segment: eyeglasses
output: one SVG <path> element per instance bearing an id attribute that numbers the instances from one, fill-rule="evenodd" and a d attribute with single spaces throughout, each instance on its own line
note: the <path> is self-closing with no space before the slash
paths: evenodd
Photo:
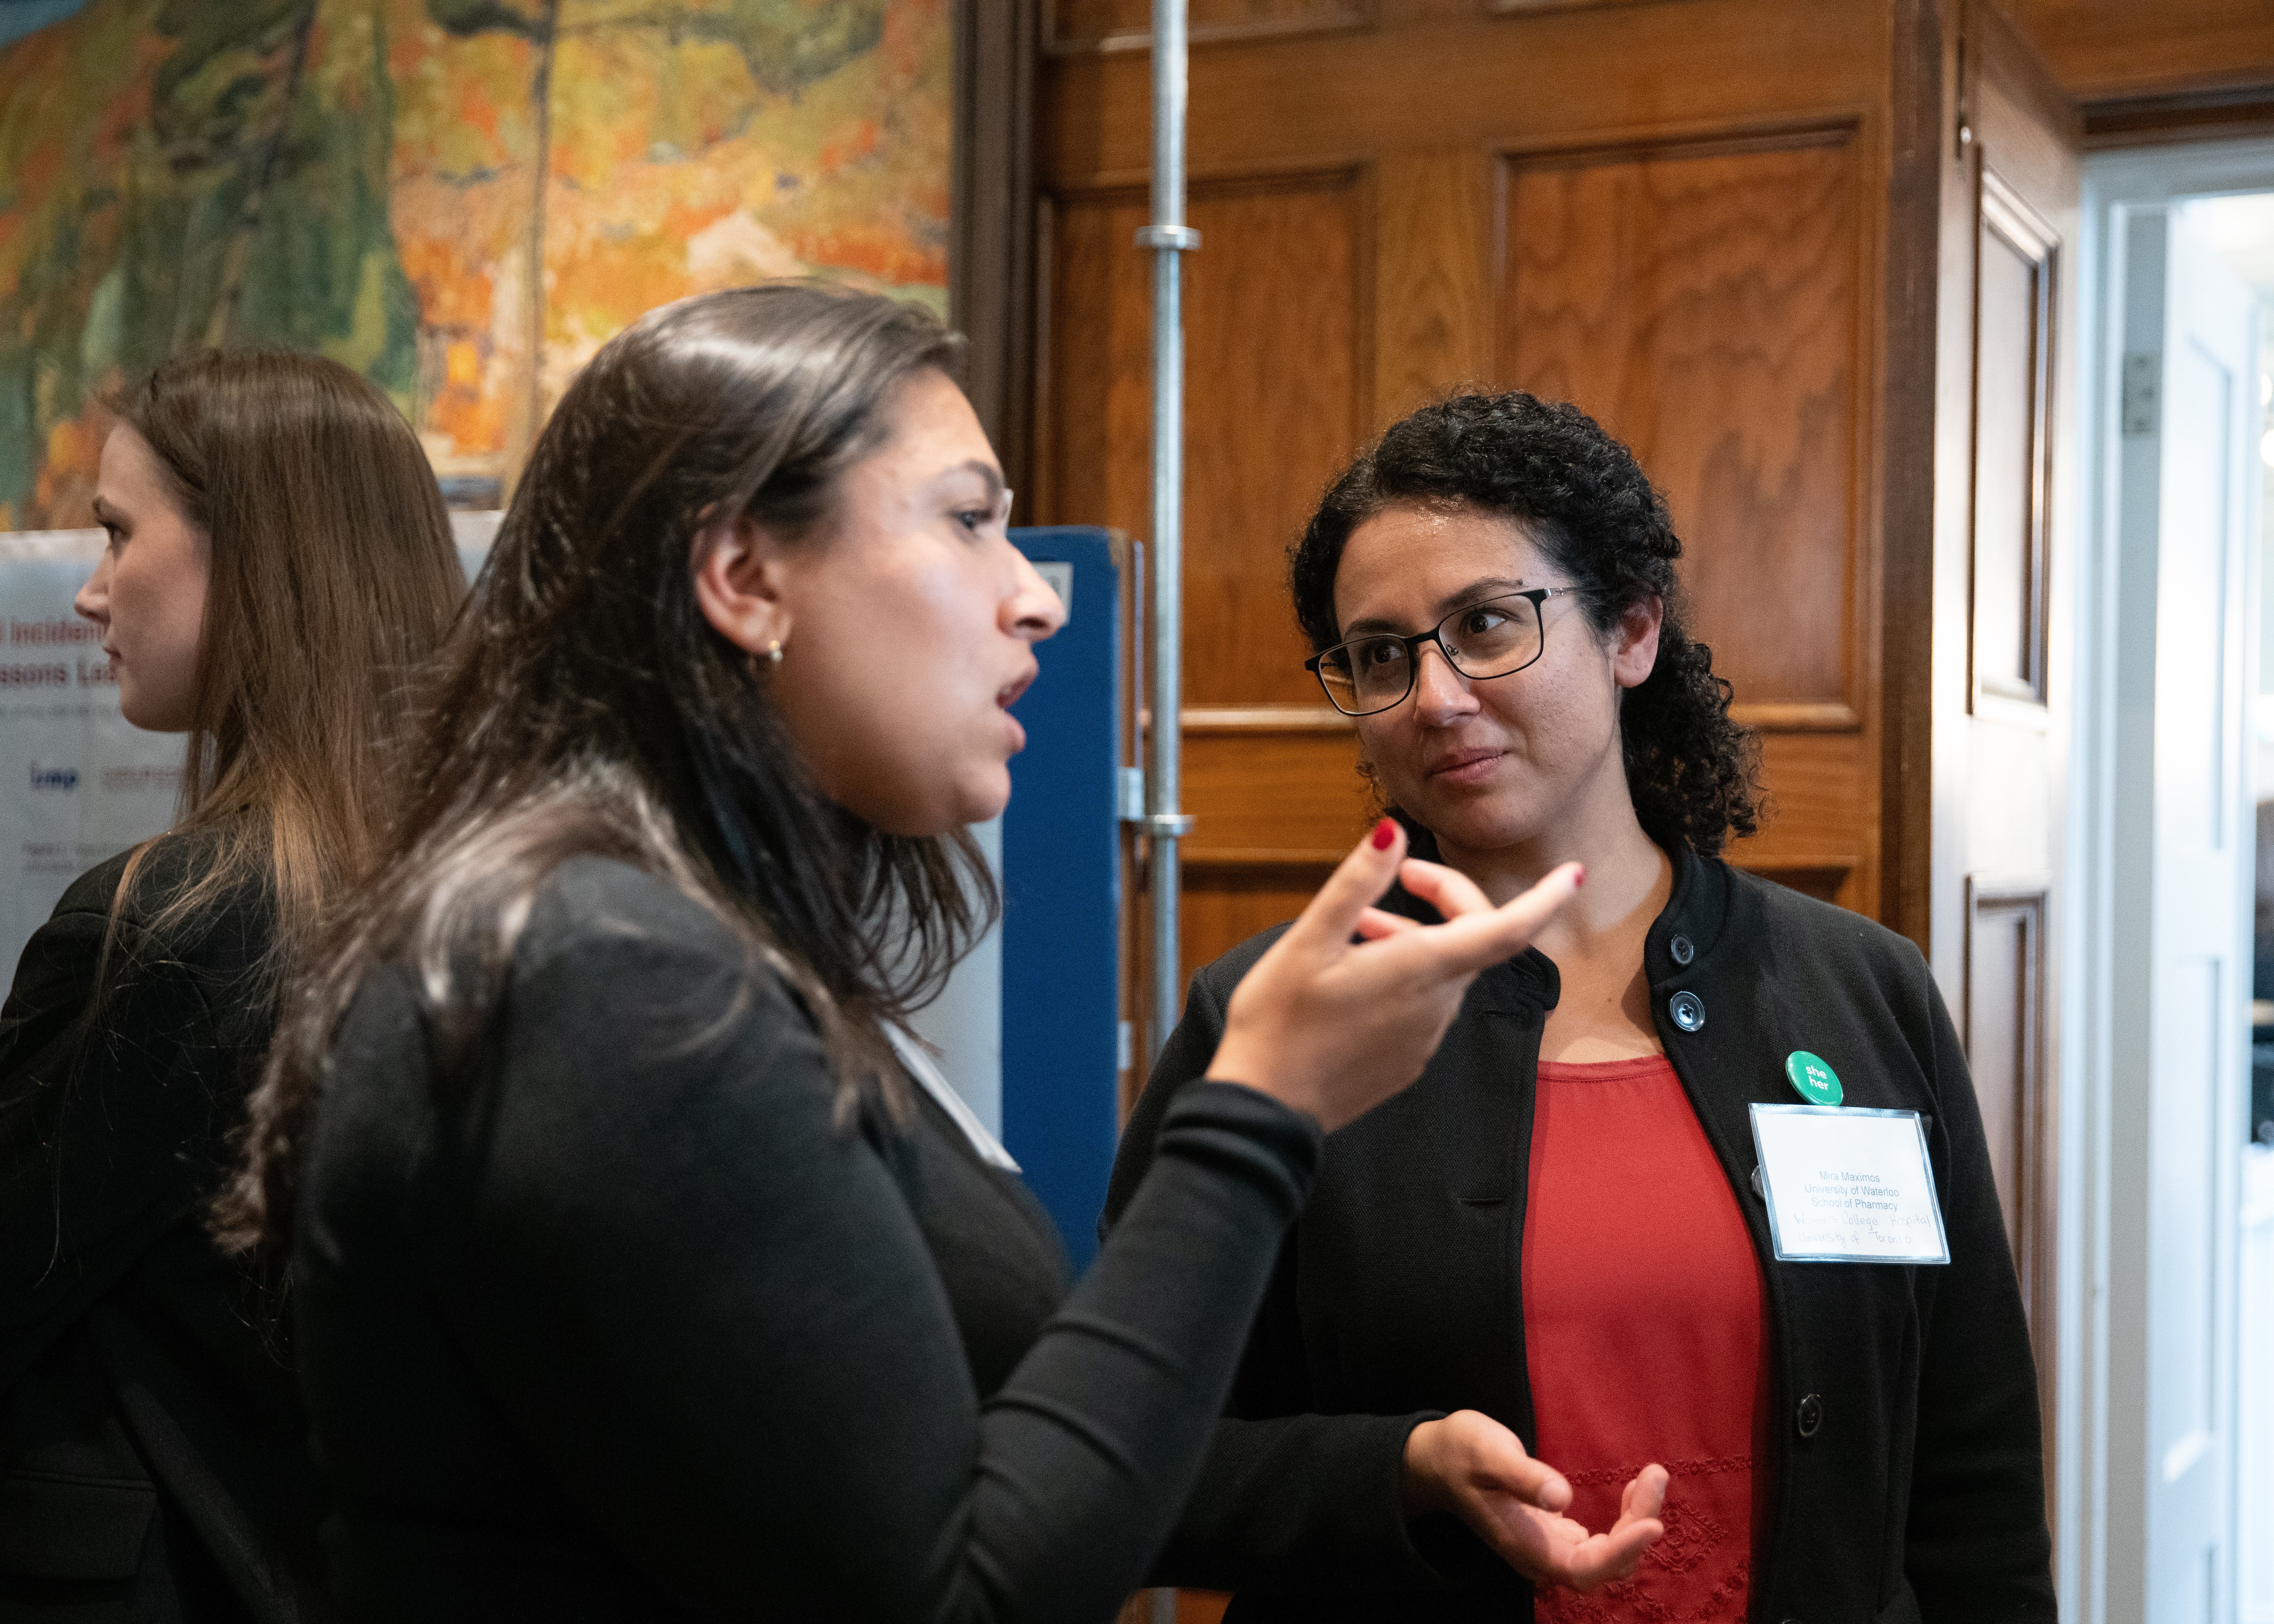
<path id="1" fill-rule="evenodd" d="M 1337 709 L 1347 716 L 1362 717 L 1395 708 L 1413 690 L 1422 644 L 1434 643 L 1455 672 L 1473 681 L 1510 675 L 1536 661 L 1544 650 L 1543 605 L 1547 598 L 1577 594 L 1578 588 L 1532 589 L 1472 604 L 1452 612 L 1428 631 L 1410 635 L 1390 633 L 1367 634 L 1329 648 L 1305 662 Z"/>

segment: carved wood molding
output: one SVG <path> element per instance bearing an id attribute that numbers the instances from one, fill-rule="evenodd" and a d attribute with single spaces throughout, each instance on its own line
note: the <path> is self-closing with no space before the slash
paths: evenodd
<path id="1" fill-rule="evenodd" d="M 1487 10 L 1494 15 L 1517 16 L 1603 9 L 1645 4 L 1664 4 L 1667 0 L 1487 0 Z"/>
<path id="2" fill-rule="evenodd" d="M 1279 192 L 1313 192 L 1325 187 L 1351 185 L 1363 179 L 1369 166 L 1367 160 L 1346 154 L 1326 154 L 1291 162 L 1271 161 L 1218 163 L 1191 169 L 1186 178 L 1188 203 L 1261 195 Z M 1064 205 L 1124 201 L 1144 203 L 1149 199 L 1149 169 L 1100 170 L 1076 182 L 1050 188 L 1049 200 Z"/>
<path id="3" fill-rule="evenodd" d="M 1178 860 L 1186 868 L 1227 868 L 1330 869 L 1349 855 L 1348 850 L 1318 848 L 1212 847 L 1200 843 L 1197 835 L 1182 843 Z"/>
<path id="4" fill-rule="evenodd" d="M 1856 140 L 1863 128 L 1863 115 L 1849 109 L 1836 108 L 1790 116 L 1652 123 L 1575 136 L 1497 143 L 1493 152 L 1505 162 L 1528 168 L 1563 164 L 1584 165 L 1663 158 L 1716 157 L 1818 147 L 1840 147 Z M 1655 0 L 1589 0 L 1599 4 L 1645 4 Z"/>
<path id="5" fill-rule="evenodd" d="M 1181 711 L 1183 731 L 1195 733 L 1344 732 L 1354 730 L 1355 720 L 1328 706 L 1269 704 L 1250 706 L 1191 706 Z M 1776 733 L 1849 733 L 1861 730 L 1863 719 L 1854 708 L 1841 702 L 1765 702 L 1732 703 L 1729 714 L 1741 725 L 1758 732 Z M 1141 716 L 1141 725 L 1149 726 L 1149 712 Z"/>
<path id="6" fill-rule="evenodd" d="M 1762 733 L 1842 733 L 1861 731 L 1864 720 L 1855 708 L 1842 702 L 1787 702 L 1772 701 L 1754 703 L 1736 702 L 1730 706 L 1730 717 L 1741 725 Z"/>
<path id="7" fill-rule="evenodd" d="M 1855 854 L 1758 853 L 1742 850 L 1728 854 L 1730 865 L 1823 901 L 1850 906 L 1841 897 L 1863 861 Z"/>
<path id="8" fill-rule="evenodd" d="M 2052 880 L 2043 874 L 2007 876 L 1973 875 L 1965 879 L 1965 1000 L 1958 1017 L 1971 1067 L 1985 1071 L 1994 1059 L 1979 1049 L 1994 1019 L 2013 1041 L 2013 1099 L 1984 1101 L 1984 1110 L 2009 1109 L 2010 1122 L 1990 1124 L 1993 1147 L 2011 1133 L 2015 1263 L 2040 1372 L 2048 1392 L 2053 1371 L 2058 1191 L 2056 1097 L 2049 1062 L 2047 922 Z M 1999 967 L 1978 961 L 1976 949 L 1984 926 L 2003 923 L 2016 929 L 2019 954 L 2009 1007 L 1999 1016 L 1977 998 L 1981 980 Z"/>
<path id="9" fill-rule="evenodd" d="M 1368 28 L 1375 22 L 1374 0 L 1330 0 L 1313 9 L 1276 17 L 1209 20 L 1203 16 L 1187 23 L 1187 42 L 1193 46 L 1285 39 Z M 1052 0 L 1045 11 L 1043 49 L 1052 56 L 1083 56 L 1150 50 L 1151 38 L 1149 26 L 1108 26 L 1099 34 L 1059 33 L 1058 25 L 1065 0 Z"/>
<path id="10" fill-rule="evenodd" d="M 1354 720 L 1328 705 L 1316 706 L 1269 704 L 1248 706 L 1190 706 L 1180 712 L 1183 731 L 1193 733 L 1267 733 L 1354 732 Z M 1149 712 L 1144 722 L 1149 726 Z"/>
<path id="11" fill-rule="evenodd" d="M 1974 384 L 1976 445 L 1971 474 L 1977 489 L 1969 520 L 1969 665 L 1970 708 L 1980 713 L 1990 704 L 2011 714 L 2015 707 L 2044 708 L 2049 657 L 2046 570 L 2051 487 L 2050 471 L 2060 244 L 2058 232 L 1997 173 L 1986 151 L 1977 165 L 1978 231 L 1998 239 L 2029 268 L 2033 282 L 2028 320 L 2029 374 L 2022 385 L 2029 415 L 2027 462 L 2022 479 L 2028 511 L 2021 553 L 2022 671 L 2013 673 L 1985 670 L 1979 645 L 1983 627 L 1975 605 L 1980 598 L 1984 557 L 1979 500 L 1984 457 L 1982 401 L 1984 349 L 1983 252 L 1976 253 Z"/>

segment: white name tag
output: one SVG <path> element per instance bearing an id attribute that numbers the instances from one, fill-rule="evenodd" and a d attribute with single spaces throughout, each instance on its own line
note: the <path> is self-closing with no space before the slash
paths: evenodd
<path id="1" fill-rule="evenodd" d="M 1948 1264 L 1949 1254 L 1920 1116 L 1915 1112 L 1838 1107 L 1753 1104 L 1751 1112 L 1776 1257 L 1779 1260 Z"/>

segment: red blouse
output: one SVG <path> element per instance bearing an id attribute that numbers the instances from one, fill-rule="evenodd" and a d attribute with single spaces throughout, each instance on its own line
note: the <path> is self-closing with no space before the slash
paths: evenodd
<path id="1" fill-rule="evenodd" d="M 1759 1264 L 1734 1193 L 1669 1062 L 1659 1056 L 1598 1064 L 1540 1064 L 1521 1262 L 1525 1337 L 1538 1434 L 1532 1452 L 1566 1475 L 1576 1492 L 1570 1514 L 1600 1533 L 1615 1522 L 1623 1485 L 1652 1461 L 1670 1472 L 1664 1533 L 1632 1579 L 1584 1596 L 1555 1587 L 1540 1591 L 1535 1614 L 1545 1624 L 1746 1620 L 1757 1490 L 1754 1460 L 1768 1409 L 1765 1295 Z"/>

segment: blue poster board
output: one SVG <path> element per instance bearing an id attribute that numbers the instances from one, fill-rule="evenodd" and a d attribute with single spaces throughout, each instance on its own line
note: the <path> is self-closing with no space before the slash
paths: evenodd
<path id="1" fill-rule="evenodd" d="M 1029 741 L 1010 764 L 1014 793 L 1003 820 L 1001 1138 L 1058 1226 L 1077 1271 L 1090 1260 L 1117 1140 L 1119 1046 L 1118 974 L 1120 881 L 1118 781 L 1122 761 L 1121 585 L 1109 533 L 1099 528 L 1013 529 L 1012 538 L 1068 603 L 1065 627 L 1035 649 L 1041 674 L 1014 708 Z"/>

